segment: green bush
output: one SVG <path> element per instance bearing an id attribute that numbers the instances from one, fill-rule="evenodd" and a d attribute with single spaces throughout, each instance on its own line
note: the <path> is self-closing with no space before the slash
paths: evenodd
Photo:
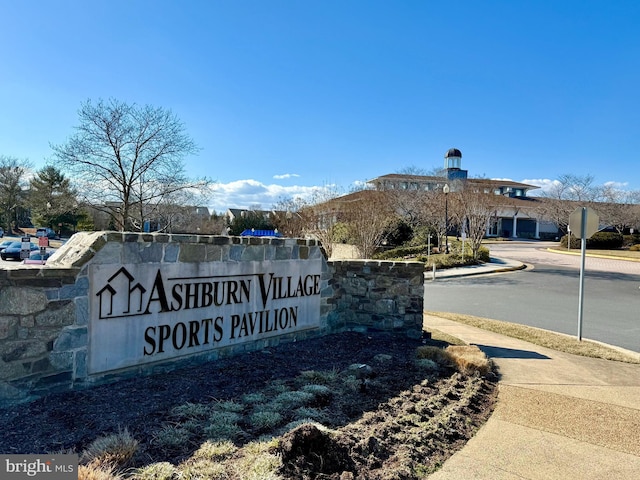
<path id="1" fill-rule="evenodd" d="M 373 259 L 384 260 L 395 259 L 407 257 L 414 257 L 420 255 L 427 255 L 428 251 L 428 245 L 419 245 L 417 246 L 404 246 L 387 250 L 383 252 L 379 252 L 373 255 Z"/>
<path id="2" fill-rule="evenodd" d="M 570 248 L 574 249 L 578 249 L 581 248 L 581 240 L 575 236 L 571 235 L 570 238 L 571 243 Z M 560 245 L 563 248 L 568 248 L 569 235 L 565 235 L 561 238 Z"/>
<path id="3" fill-rule="evenodd" d="M 594 249 L 620 249 L 623 245 L 623 235 L 615 232 L 596 232 L 593 236 L 587 239 L 587 248 Z"/>
<path id="4" fill-rule="evenodd" d="M 490 250 L 486 247 L 480 247 L 477 260 L 471 259 L 471 250 L 468 244 L 465 245 L 465 254 L 463 258 L 462 253 L 462 242 L 453 240 L 450 241 L 450 254 L 428 254 L 428 245 L 409 246 L 405 246 L 377 253 L 372 257 L 379 260 L 396 260 L 409 259 L 423 262 L 428 268 L 435 264 L 437 268 L 449 268 L 466 265 L 473 265 L 482 262 L 488 262 L 490 259 Z"/>
<path id="5" fill-rule="evenodd" d="M 596 232 L 593 236 L 586 240 L 586 249 L 613 250 L 623 247 L 623 236 L 615 232 Z M 571 249 L 581 249 L 581 240 L 572 235 L 571 236 Z M 562 237 L 560 244 L 562 247 L 567 248 L 567 235 Z"/>
<path id="6" fill-rule="evenodd" d="M 635 233 L 631 235 L 624 235 L 623 238 L 623 244 L 631 246 L 640 244 L 640 234 L 636 233 Z"/>

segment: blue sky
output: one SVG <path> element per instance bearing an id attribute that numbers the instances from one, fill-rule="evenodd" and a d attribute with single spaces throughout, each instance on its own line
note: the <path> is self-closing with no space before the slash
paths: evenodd
<path id="1" fill-rule="evenodd" d="M 90 0 L 22 1 L 0 0 L 0 154 L 29 159 L 39 169 L 51 156 L 50 143 L 62 144 L 77 126 L 77 111 L 83 101 L 102 98 L 165 107 L 177 115 L 201 149 L 198 155 L 184 159 L 188 175 L 209 177 L 218 183 L 209 205 L 220 212 L 229 207 L 271 207 L 278 199 L 307 193 L 314 187 L 332 185 L 346 193 L 353 184 L 411 166 L 429 170 L 442 166 L 444 153 L 453 146 L 463 151 L 462 167 L 472 176 L 508 179 L 543 185 L 566 173 L 594 176 L 596 185 L 614 182 L 624 190 L 640 190 L 640 28 L 640 1 L 541 0 L 468 1 L 368 0 L 291 1 L 287 0 Z"/>

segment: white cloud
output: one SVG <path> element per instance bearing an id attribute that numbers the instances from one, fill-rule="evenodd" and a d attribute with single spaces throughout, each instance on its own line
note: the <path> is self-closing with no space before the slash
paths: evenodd
<path id="1" fill-rule="evenodd" d="M 274 175 L 273 178 L 279 180 L 283 179 L 296 178 L 300 177 L 300 175 L 296 174 L 292 174 L 286 173 L 288 174 Z"/>
<path id="2" fill-rule="evenodd" d="M 604 184 L 605 187 L 610 187 L 619 190 L 624 190 L 629 185 L 628 182 L 607 181 Z"/>
<path id="3" fill-rule="evenodd" d="M 225 212 L 230 208 L 238 208 L 247 209 L 258 206 L 262 209 L 269 209 L 280 200 L 288 198 L 299 198 L 308 199 L 319 189 L 325 188 L 321 186 L 286 186 L 274 184 L 267 185 L 252 179 L 243 179 L 224 184 L 220 183 L 214 184 L 212 188 L 213 194 L 208 203 L 209 208 L 217 212 Z"/>
<path id="4" fill-rule="evenodd" d="M 539 189 L 533 190 L 527 194 L 533 196 L 540 196 L 544 193 L 548 191 L 560 182 L 558 180 L 544 179 L 525 179 L 520 181 L 522 183 L 539 187 Z"/>

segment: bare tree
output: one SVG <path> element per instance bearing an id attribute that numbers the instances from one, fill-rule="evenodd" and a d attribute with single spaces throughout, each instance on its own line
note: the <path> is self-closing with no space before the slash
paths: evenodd
<path id="1" fill-rule="evenodd" d="M 299 197 L 294 198 L 284 198 L 279 200 L 273 207 L 272 221 L 274 225 L 283 236 L 290 237 L 302 237 L 305 233 L 305 227 L 312 223 L 309 217 L 313 213 L 307 201 Z"/>
<path id="2" fill-rule="evenodd" d="M 406 175 L 427 176 L 439 177 L 443 177 L 446 171 L 441 167 L 431 167 L 430 169 L 426 169 L 413 165 L 409 166 L 405 167 L 398 170 L 395 173 Z"/>
<path id="3" fill-rule="evenodd" d="M 309 198 L 281 199 L 274 207 L 279 213 L 272 217 L 274 224 L 285 236 L 309 236 L 320 241 L 329 257 L 331 256 L 333 245 L 340 234 L 336 228 L 339 220 L 340 205 L 337 198 L 340 194 L 340 189 L 334 185 L 326 185 L 316 189 Z"/>
<path id="4" fill-rule="evenodd" d="M 202 186 L 207 180 L 191 181 L 184 173 L 183 158 L 198 151 L 195 143 L 186 133 L 183 125 L 171 111 L 150 106 L 131 105 L 112 99 L 107 102 L 100 100 L 94 104 L 89 100 L 82 105 L 79 111 L 79 124 L 72 135 L 65 144 L 51 146 L 60 166 L 71 172 L 83 201 L 94 208 L 107 213 L 113 218 L 115 226 L 120 229 L 141 229 L 142 218 L 150 205 L 159 204 L 167 196 L 179 191 Z M 134 213 L 134 205 L 141 214 Z"/>
<path id="5" fill-rule="evenodd" d="M 564 174 L 559 176 L 550 188 L 542 192 L 540 196 L 541 200 L 538 204 L 536 209 L 538 213 L 539 218 L 548 219 L 555 223 L 561 231 L 567 232 L 569 219 L 570 215 L 577 206 L 588 204 L 596 200 L 601 193 L 601 189 L 593 184 L 594 177 L 590 175 L 583 176 L 571 174 Z"/>
<path id="6" fill-rule="evenodd" d="M 349 228 L 349 235 L 353 242 L 359 249 L 363 258 L 370 258 L 382 244 L 387 228 L 395 220 L 395 215 L 385 191 L 365 191 L 360 195 L 352 195 L 348 202 L 342 204 L 342 215 Z"/>
<path id="7" fill-rule="evenodd" d="M 602 187 L 600 197 L 601 202 L 593 206 L 600 216 L 601 222 L 616 229 L 618 233 L 622 234 L 625 229 L 638 226 L 640 219 L 638 215 L 639 208 L 638 201 L 638 192 L 620 190 L 611 185 L 606 185 Z"/>
<path id="8" fill-rule="evenodd" d="M 27 186 L 28 184 L 27 175 L 30 169 L 31 165 L 27 160 L 20 160 L 14 157 L 0 155 L 0 226 L 4 225 L 9 231 L 13 226 L 17 227 L 20 222 L 20 212 L 24 210 L 27 194 Z"/>
<path id="9" fill-rule="evenodd" d="M 453 207 L 452 212 L 456 219 L 462 231 L 466 232 L 467 237 L 472 253 L 474 259 L 478 258 L 481 245 L 489 222 L 494 215 L 497 207 L 503 200 L 503 198 L 468 186 L 451 194 Z"/>
<path id="10" fill-rule="evenodd" d="M 542 193 L 542 197 L 560 200 L 569 200 L 581 202 L 591 202 L 596 200 L 600 193 L 600 187 L 593 184 L 595 178 L 591 175 L 561 174 L 549 189 Z"/>

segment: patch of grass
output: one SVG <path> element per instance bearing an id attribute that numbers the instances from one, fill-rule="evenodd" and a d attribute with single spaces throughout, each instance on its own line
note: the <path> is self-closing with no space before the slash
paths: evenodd
<path id="1" fill-rule="evenodd" d="M 232 401 L 220 401 L 214 406 L 215 410 L 227 412 L 239 413 L 243 411 L 245 407 L 244 405 L 238 402 Z"/>
<path id="2" fill-rule="evenodd" d="M 232 442 L 228 441 L 215 442 L 207 441 L 200 446 L 200 448 L 193 454 L 192 458 L 201 460 L 222 461 L 231 457 L 239 449 Z"/>
<path id="3" fill-rule="evenodd" d="M 307 407 L 300 407 L 294 411 L 294 418 L 297 420 L 304 420 L 313 421 L 321 423 L 326 423 L 329 419 L 329 415 L 324 411 L 320 409 Z"/>
<path id="4" fill-rule="evenodd" d="M 180 425 L 166 424 L 156 432 L 153 439 L 153 443 L 163 450 L 168 451 L 176 451 L 187 448 L 191 441 L 193 434 L 190 430 L 184 428 Z"/>
<path id="5" fill-rule="evenodd" d="M 640 356 L 633 355 L 602 344 L 585 340 L 579 341 L 573 337 L 536 328 L 503 321 L 499 321 L 475 316 L 443 312 L 427 312 L 430 314 L 486 330 L 512 337 L 554 350 L 572 354 L 636 364 L 640 363 Z"/>
<path id="6" fill-rule="evenodd" d="M 243 449 L 243 456 L 238 459 L 234 464 L 234 468 L 235 478 L 245 480 L 283 480 L 278 472 L 282 464 L 280 457 L 273 453 L 275 443 L 273 440 L 264 442 L 252 442 L 246 445 Z"/>
<path id="7" fill-rule="evenodd" d="M 473 374 L 477 372 L 481 375 L 485 375 L 489 373 L 491 369 L 491 363 L 484 352 L 481 351 L 480 348 L 474 345 L 468 346 L 460 346 L 454 345 L 446 348 L 446 352 L 448 353 L 460 372 L 467 375 Z"/>
<path id="8" fill-rule="evenodd" d="M 338 379 L 339 375 L 339 371 L 336 369 L 328 371 L 318 371 L 314 370 L 304 371 L 295 379 L 305 384 L 315 384 L 326 385 L 330 384 L 334 382 Z"/>
<path id="9" fill-rule="evenodd" d="M 416 357 L 419 361 L 424 359 L 429 360 L 439 365 L 447 367 L 448 366 L 453 366 L 453 362 L 450 354 L 444 349 L 440 347 L 434 346 L 421 346 L 416 348 Z"/>
<path id="10" fill-rule="evenodd" d="M 283 421 L 283 415 L 279 412 L 267 409 L 259 409 L 250 415 L 250 422 L 255 429 L 259 431 L 265 431 L 273 429 Z"/>
<path id="11" fill-rule="evenodd" d="M 177 478 L 178 469 L 175 466 L 168 462 L 158 462 L 146 466 L 135 471 L 131 478 L 134 480 L 172 480 Z"/>
<path id="12" fill-rule="evenodd" d="M 440 368 L 438 364 L 432 360 L 424 358 L 422 359 L 416 359 L 415 364 L 420 368 L 427 370 L 437 370 Z"/>
<path id="13" fill-rule="evenodd" d="M 179 466 L 179 478 L 182 480 L 202 480 L 206 479 L 225 480 L 232 480 L 235 478 L 229 470 L 229 466 L 223 463 L 211 462 L 212 461 L 194 459 L 192 458 Z"/>
<path id="14" fill-rule="evenodd" d="M 260 392 L 255 392 L 257 393 L 252 393 L 244 394 L 242 397 L 242 401 L 246 404 L 250 404 L 248 405 L 255 404 L 264 403 L 266 400 L 266 396 L 264 393 Z"/>
<path id="15" fill-rule="evenodd" d="M 263 390 L 263 394 L 267 396 L 275 396 L 281 393 L 288 392 L 290 388 L 285 381 L 281 380 L 274 380 L 267 385 Z"/>
<path id="16" fill-rule="evenodd" d="M 242 418 L 242 416 L 235 412 L 219 411 L 214 411 L 209 418 L 208 423 L 204 428 L 204 432 L 208 439 L 213 440 L 218 440 L 222 441 L 229 440 L 233 440 L 240 437 L 244 433 L 242 429 L 238 424 Z"/>
<path id="17" fill-rule="evenodd" d="M 125 429 L 113 434 L 98 438 L 91 443 L 81 454 L 80 459 L 82 463 L 105 464 L 120 467 L 124 466 L 128 463 L 138 450 L 138 442 L 129 432 L 126 428 Z"/>
<path id="18" fill-rule="evenodd" d="M 114 473 L 114 466 L 105 465 L 99 462 L 91 462 L 85 465 L 79 465 L 78 470 L 78 480 L 122 480 L 123 478 L 120 474 Z"/>
<path id="19" fill-rule="evenodd" d="M 454 336 L 445 333 L 435 329 L 425 329 L 425 331 L 429 332 L 433 341 L 445 343 L 451 345 L 466 345 L 466 343 L 460 339 Z"/>
<path id="20" fill-rule="evenodd" d="M 180 419 L 197 418 L 206 418 L 210 413 L 210 409 L 208 405 L 202 404 L 197 404 L 188 402 L 172 409 L 171 414 L 176 417 Z"/>
<path id="21" fill-rule="evenodd" d="M 268 405 L 271 410 L 280 412 L 281 411 L 288 411 L 311 403 L 315 399 L 315 395 L 313 393 L 305 391 L 298 390 L 296 391 L 290 391 L 284 392 L 276 396 Z"/>

